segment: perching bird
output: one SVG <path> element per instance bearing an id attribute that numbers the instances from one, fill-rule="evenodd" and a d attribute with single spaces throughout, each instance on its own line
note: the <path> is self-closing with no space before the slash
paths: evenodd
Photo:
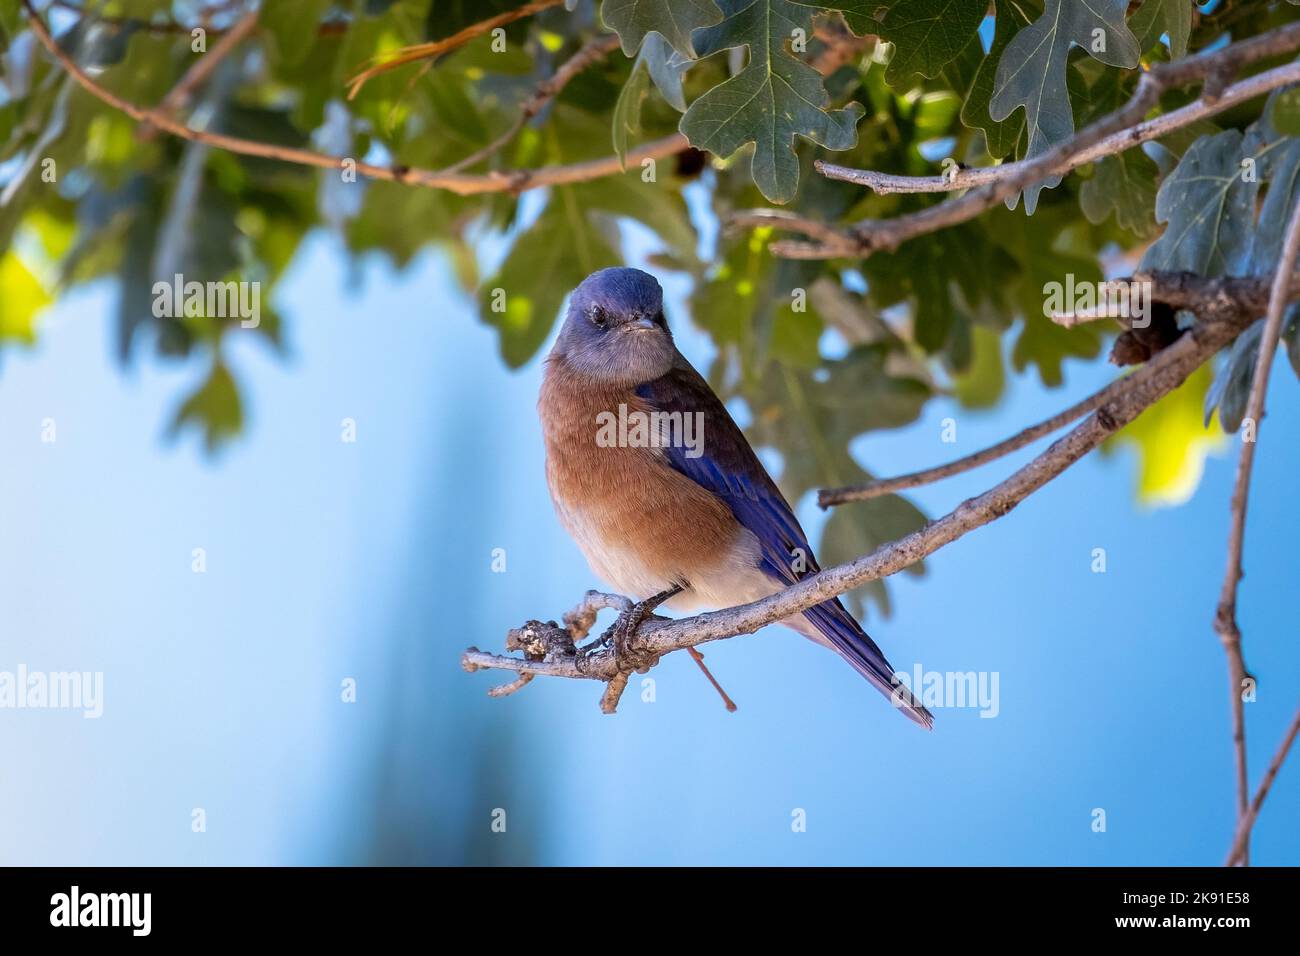
<path id="1" fill-rule="evenodd" d="M 759 600 L 819 570 L 808 541 L 791 508 L 718 397 L 677 349 L 663 314 L 661 288 L 653 277 L 635 268 L 608 268 L 591 274 L 573 293 L 563 327 L 548 359 L 538 407 L 547 451 L 547 481 L 561 521 L 597 573 L 622 593 L 640 599 L 681 588 L 665 605 L 682 612 L 703 606 L 725 608 Z M 899 683 L 883 653 L 836 598 L 781 621 L 798 632 L 836 651 L 914 721 L 930 728 L 933 716 Z"/>

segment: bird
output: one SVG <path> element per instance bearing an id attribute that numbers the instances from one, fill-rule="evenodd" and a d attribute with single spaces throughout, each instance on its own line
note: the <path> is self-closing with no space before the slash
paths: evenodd
<path id="1" fill-rule="evenodd" d="M 582 551 L 594 573 L 623 594 L 680 612 L 737 606 L 764 598 L 819 570 L 811 546 L 792 509 L 718 396 L 678 349 L 664 314 L 662 288 L 653 276 L 636 268 L 614 267 L 593 272 L 573 291 L 560 331 L 546 361 L 538 405 L 546 455 L 546 480 L 560 522 Z M 781 620 L 782 624 L 838 653 L 909 718 L 929 730 L 934 718 L 899 680 L 881 650 L 836 597 Z"/>

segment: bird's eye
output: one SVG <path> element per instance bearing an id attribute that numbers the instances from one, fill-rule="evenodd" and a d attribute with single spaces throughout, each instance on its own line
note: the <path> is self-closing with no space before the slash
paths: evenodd
<path id="1" fill-rule="evenodd" d="M 608 322 L 608 316 L 604 309 L 597 307 L 593 307 L 588 313 L 591 322 L 598 328 L 605 328 Z"/>

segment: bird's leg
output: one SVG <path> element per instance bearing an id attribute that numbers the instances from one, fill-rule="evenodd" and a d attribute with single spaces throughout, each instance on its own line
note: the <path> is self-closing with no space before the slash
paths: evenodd
<path id="1" fill-rule="evenodd" d="M 728 712 L 733 712 L 737 711 L 737 706 L 725 691 L 704 663 L 704 656 L 695 646 L 690 646 L 686 649 L 721 697 Z"/>
<path id="2" fill-rule="evenodd" d="M 621 671 L 643 670 L 657 662 L 642 649 L 634 646 L 636 631 L 647 617 L 662 604 L 684 590 L 683 585 L 679 584 L 637 603 L 621 612 L 607 634 L 612 640 L 616 660 Z"/>

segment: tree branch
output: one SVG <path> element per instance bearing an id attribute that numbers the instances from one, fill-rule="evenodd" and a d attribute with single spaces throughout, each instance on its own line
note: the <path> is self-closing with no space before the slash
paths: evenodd
<path id="1" fill-rule="evenodd" d="M 46 50 L 81 87 L 103 102 L 141 123 L 147 123 L 178 137 L 236 153 L 332 170 L 351 168 L 369 178 L 445 190 L 461 195 L 506 192 L 520 193 L 534 188 L 583 182 L 621 173 L 625 167 L 617 156 L 558 166 L 492 172 L 479 175 L 441 172 L 401 166 L 387 167 L 352 159 L 266 143 L 193 128 L 158 110 L 138 106 L 109 91 L 95 81 L 58 47 L 29 0 L 24 0 L 32 30 Z M 675 134 L 643 144 L 627 152 L 627 165 L 635 165 L 648 158 L 659 159 L 679 153 L 688 146 L 685 136 Z"/>
<path id="2" fill-rule="evenodd" d="M 1259 314 L 1251 302 L 1239 302 L 1218 294 L 1208 299 L 1194 328 L 1122 381 L 1120 388 L 1079 425 L 1010 477 L 914 533 L 842 565 L 830 567 L 758 602 L 677 620 L 649 619 L 635 633 L 639 659 L 655 660 L 673 651 L 751 632 L 879 578 L 894 574 L 977 528 L 1008 514 L 1012 509 L 1184 381 L 1188 375 L 1236 337 Z M 610 647 L 593 647 L 589 653 L 570 655 L 560 628 L 531 622 L 525 627 L 535 629 L 530 654 L 522 658 L 490 654 L 471 647 L 462 657 L 466 670 L 487 668 L 568 678 L 615 681 L 629 672 Z"/>
<path id="3" fill-rule="evenodd" d="M 199 88 L 203 86 L 229 54 L 248 36 L 255 30 L 258 22 L 259 9 L 253 8 L 237 21 L 213 46 L 211 50 L 196 60 L 158 106 L 157 111 L 173 117 L 183 112 Z M 137 130 L 137 137 L 142 140 L 152 139 L 155 132 L 153 125 L 145 122 Z"/>
<path id="4" fill-rule="evenodd" d="M 1238 859 L 1246 860 L 1249 836 L 1265 799 L 1300 730 L 1300 709 L 1298 709 L 1256 792 L 1246 813 L 1239 822 L 1235 835 L 1233 845 L 1225 861 L 1225 866 L 1233 866 Z"/>
<path id="5" fill-rule="evenodd" d="M 947 463 L 896 477 L 876 480 L 857 485 L 818 490 L 818 504 L 823 510 L 850 502 L 878 497 L 926 485 L 973 469 L 1006 456 L 1063 427 L 1099 407 L 1123 389 L 1124 379 L 1120 379 L 1056 414 L 1004 440 L 975 453 Z"/>
<path id="6" fill-rule="evenodd" d="M 1075 153 L 1051 170 L 1051 175 L 1063 175 L 1085 165 L 1156 139 L 1277 88 L 1300 80 L 1300 64 L 1289 64 L 1254 76 L 1228 87 L 1217 99 L 1208 100 L 1203 97 L 1181 108 L 1165 113 L 1109 136 Z M 956 169 L 950 175 L 928 176 L 905 176 L 841 166 L 818 160 L 814 166 L 827 178 L 866 186 L 878 194 L 925 193 L 956 191 L 982 186 L 1018 175 L 1031 160 L 1022 160 L 989 167 Z"/>
<path id="7" fill-rule="evenodd" d="M 1300 204 L 1299 200 L 1290 217 L 1272 286 L 1243 425 L 1248 429 L 1243 437 L 1231 502 L 1232 517 L 1224 578 L 1214 619 L 1214 628 L 1223 644 L 1228 663 L 1236 767 L 1239 827 L 1248 813 L 1248 778 L 1244 718 L 1243 684 L 1247 676 L 1240 629 L 1236 617 L 1237 592 L 1242 570 L 1245 524 L 1252 471 L 1271 368 L 1280 336 L 1289 294 L 1289 283 L 1300 249 Z M 1248 827 L 1241 837 L 1238 853 L 1243 865 L 1249 865 L 1249 831 Z"/>
<path id="8" fill-rule="evenodd" d="M 507 130 L 495 140 L 475 152 L 442 170 L 443 174 L 454 173 L 474 165 L 492 156 L 511 141 L 553 98 L 559 94 L 572 78 L 589 66 L 604 59 L 608 54 L 619 47 L 619 37 L 613 33 L 593 38 L 557 69 L 553 76 L 541 82 L 534 93 L 522 106 L 518 115 Z"/>
<path id="9" fill-rule="evenodd" d="M 1008 455 L 1096 409 L 1126 391 L 1128 378 L 1120 378 L 1089 396 L 1048 418 L 980 451 L 944 464 L 896 477 L 876 480 L 857 485 L 819 490 L 817 503 L 824 509 L 855 501 L 864 500 L 921 486 L 968 471 Z M 1154 272 L 1137 275 L 1126 281 L 1148 284 L 1153 301 L 1165 303 L 1177 308 L 1214 309 L 1218 314 L 1238 309 L 1257 315 L 1267 310 L 1272 285 L 1263 279 L 1227 277 L 1212 279 L 1189 273 Z M 1287 294 L 1289 298 L 1300 294 L 1300 275 L 1295 275 Z"/>
<path id="10" fill-rule="evenodd" d="M 1203 94 L 1194 104 L 1204 117 L 1219 112 L 1230 93 L 1234 102 L 1289 83 L 1300 82 L 1300 63 L 1281 66 L 1229 88 L 1216 90 L 1211 80 L 1233 74 L 1246 65 L 1300 48 L 1300 23 L 1294 23 L 1221 49 L 1155 65 L 1140 77 L 1134 93 L 1123 107 L 1100 119 L 1035 158 L 1006 166 L 1007 173 L 969 173 L 991 177 L 988 181 L 958 198 L 889 220 L 866 220 L 841 228 L 818 224 L 819 233 L 802 230 L 799 220 L 786 220 L 782 225 L 790 230 L 818 236 L 819 242 L 779 241 L 769 246 L 774 255 L 798 259 L 822 259 L 844 257 L 865 257 L 878 250 L 892 250 L 911 239 L 970 220 L 1014 195 L 1068 167 L 1071 159 L 1114 137 L 1117 142 L 1130 138 L 1165 91 L 1199 81 L 1204 84 Z M 755 212 L 734 216 L 735 221 L 744 225 Z"/>
<path id="11" fill-rule="evenodd" d="M 361 71 L 348 82 L 348 100 L 355 98 L 365 83 L 376 76 L 393 70 L 407 64 L 437 57 L 461 46 L 480 35 L 551 7 L 559 5 L 564 0 L 534 0 L 522 6 L 468 26 L 448 37 L 437 41 L 410 46 L 394 51 L 384 59 Z"/>

